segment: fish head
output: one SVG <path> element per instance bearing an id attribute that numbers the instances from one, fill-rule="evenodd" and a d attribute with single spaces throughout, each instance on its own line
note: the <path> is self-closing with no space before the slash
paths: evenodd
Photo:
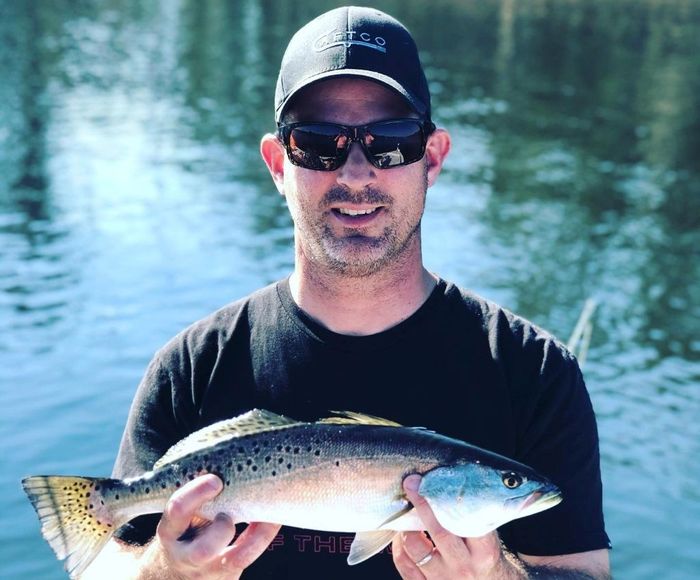
<path id="1" fill-rule="evenodd" d="M 563 499 L 559 488 L 527 466 L 510 461 L 491 464 L 480 461 L 466 461 L 453 465 L 437 467 L 423 476 L 419 492 L 427 501 L 441 525 L 452 533 L 462 537 L 479 537 L 512 520 L 534 514 L 554 506 Z"/>

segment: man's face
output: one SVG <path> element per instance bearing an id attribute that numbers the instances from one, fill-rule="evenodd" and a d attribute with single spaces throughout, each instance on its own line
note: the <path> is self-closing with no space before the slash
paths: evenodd
<path id="1" fill-rule="evenodd" d="M 353 142 L 346 163 L 335 171 L 315 171 L 293 165 L 285 157 L 283 191 L 294 222 L 297 249 L 309 263 L 342 275 L 353 277 L 368 276 L 388 265 L 416 257 L 420 260 L 420 223 L 424 208 L 427 185 L 427 174 L 425 158 L 410 165 L 384 169 L 375 168 L 366 158 L 360 145 Z M 415 116 L 396 93 L 374 82 L 358 79 L 340 78 L 320 82 L 312 85 L 295 98 L 284 122 L 308 121 L 333 122 L 348 125 L 361 125 L 382 120 Z"/>

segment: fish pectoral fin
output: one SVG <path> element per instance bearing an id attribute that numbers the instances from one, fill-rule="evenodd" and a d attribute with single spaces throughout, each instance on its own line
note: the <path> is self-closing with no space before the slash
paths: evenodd
<path id="1" fill-rule="evenodd" d="M 394 530 L 379 530 L 367 532 L 358 532 L 355 537 L 351 545 L 347 561 L 349 565 L 354 565 L 362 562 L 384 549 L 393 539 L 397 532 Z"/>
<path id="2" fill-rule="evenodd" d="M 404 516 L 410 513 L 414 508 L 414 507 L 409 501 L 401 510 L 390 516 L 383 522 L 380 524 L 379 528 L 383 528 L 390 523 L 395 522 Z M 397 529 L 395 525 L 393 529 Z"/>

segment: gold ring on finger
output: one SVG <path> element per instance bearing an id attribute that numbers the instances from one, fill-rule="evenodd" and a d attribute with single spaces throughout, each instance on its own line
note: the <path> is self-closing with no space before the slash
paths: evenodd
<path id="1" fill-rule="evenodd" d="M 420 568 L 428 564 L 432 559 L 436 550 L 435 546 L 429 553 L 419 560 L 420 561 L 415 562 L 415 565 Z"/>

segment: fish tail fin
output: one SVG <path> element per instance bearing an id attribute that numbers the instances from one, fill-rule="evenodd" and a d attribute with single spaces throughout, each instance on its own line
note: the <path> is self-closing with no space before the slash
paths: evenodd
<path id="1" fill-rule="evenodd" d="M 102 491 L 107 483 L 116 482 L 116 480 L 70 476 L 34 476 L 23 479 L 22 485 L 40 520 L 42 534 L 52 548 L 59 560 L 65 560 L 65 568 L 72 577 L 79 575 L 92 561 L 122 523 L 115 521 L 109 502 L 104 499 Z"/>

